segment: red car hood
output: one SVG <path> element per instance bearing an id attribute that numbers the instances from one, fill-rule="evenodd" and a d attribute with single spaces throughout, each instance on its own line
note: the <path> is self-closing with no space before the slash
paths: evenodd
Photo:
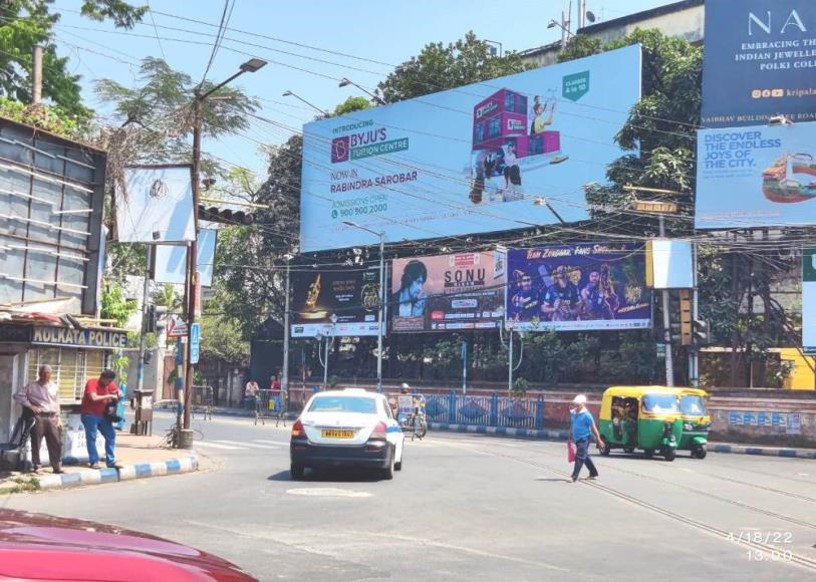
<path id="1" fill-rule="evenodd" d="M 242 582 L 256 580 L 228 561 L 198 550 L 147 534 L 70 518 L 64 518 L 0 509 L 0 579 L 95 581 L 142 581 L 147 580 L 180 582 L 209 580 Z"/>

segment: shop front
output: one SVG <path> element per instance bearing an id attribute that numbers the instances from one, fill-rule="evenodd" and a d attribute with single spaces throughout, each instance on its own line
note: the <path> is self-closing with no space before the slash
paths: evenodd
<path id="1" fill-rule="evenodd" d="M 58 384 L 61 402 L 63 428 L 63 456 L 80 458 L 85 456 L 84 434 L 79 417 L 79 408 L 85 384 L 88 380 L 99 376 L 102 370 L 112 366 L 116 353 L 127 346 L 127 332 L 119 329 L 94 327 L 81 327 L 10 322 L 0 322 L 0 436 L 2 441 L 9 441 L 22 408 L 13 401 L 13 394 L 27 383 L 36 380 L 40 365 L 48 364 L 52 370 L 52 380 Z M 47 454 L 43 444 L 43 455 Z"/>

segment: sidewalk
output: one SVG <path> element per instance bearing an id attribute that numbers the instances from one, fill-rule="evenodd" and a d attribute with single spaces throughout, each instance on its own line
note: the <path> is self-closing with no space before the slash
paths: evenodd
<path id="1" fill-rule="evenodd" d="M 471 425 L 453 424 L 430 422 L 427 427 L 432 430 L 454 432 L 529 438 L 534 439 L 568 441 L 568 431 L 563 429 L 535 429 L 496 427 L 481 425 Z M 769 456 L 792 458 L 816 459 L 816 449 L 811 449 L 749 445 L 713 442 L 709 442 L 707 449 L 709 452 Z"/>
<path id="2" fill-rule="evenodd" d="M 80 463 L 78 459 L 65 458 L 63 466 L 65 473 L 56 475 L 51 473 L 50 467 L 46 466 L 40 476 L 30 472 L 0 471 L 0 494 L 115 482 L 192 472 L 199 470 L 199 457 L 193 450 L 167 449 L 159 447 L 161 436 L 138 436 L 119 432 L 116 439 L 116 451 L 117 459 L 124 467 L 120 469 L 103 468 L 98 470 L 88 468 L 86 463 Z"/>

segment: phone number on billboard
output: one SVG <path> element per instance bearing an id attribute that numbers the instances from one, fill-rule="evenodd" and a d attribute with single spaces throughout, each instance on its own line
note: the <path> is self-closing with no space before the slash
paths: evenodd
<path id="1" fill-rule="evenodd" d="M 387 202 L 382 204 L 378 204 L 372 205 L 339 210 L 334 212 L 335 215 L 341 217 L 346 217 L 370 214 L 387 211 L 388 207 Z"/>

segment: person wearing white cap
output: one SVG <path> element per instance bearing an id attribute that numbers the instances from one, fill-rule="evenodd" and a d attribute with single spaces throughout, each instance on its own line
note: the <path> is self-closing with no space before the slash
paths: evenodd
<path id="1" fill-rule="evenodd" d="M 572 483 L 576 481 L 582 468 L 585 464 L 590 473 L 589 478 L 594 480 L 598 475 L 598 471 L 589 455 L 589 449 L 590 437 L 594 435 L 597 447 L 601 447 L 602 440 L 592 415 L 586 407 L 587 397 L 580 393 L 573 400 L 573 406 L 570 410 L 571 437 L 576 447 L 574 467 L 571 478 Z"/>

